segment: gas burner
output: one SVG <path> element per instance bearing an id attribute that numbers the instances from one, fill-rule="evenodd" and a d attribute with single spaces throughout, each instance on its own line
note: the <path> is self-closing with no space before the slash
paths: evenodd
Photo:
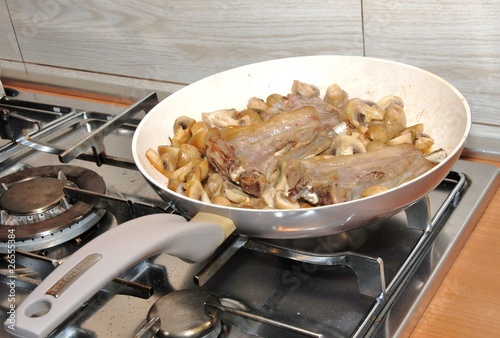
<path id="1" fill-rule="evenodd" d="M 157 317 L 160 326 L 155 336 L 159 338 L 170 337 L 194 337 L 213 338 L 218 337 L 221 331 L 221 323 L 217 315 L 217 311 L 205 311 L 205 304 L 221 305 L 219 299 L 211 293 L 202 290 L 192 289 L 175 291 L 170 293 L 157 300 L 148 313 L 148 322 L 152 322 Z"/>
<path id="2" fill-rule="evenodd" d="M 0 252 L 6 252 L 9 239 L 15 238 L 15 246 L 17 250 L 32 251 L 44 249 L 63 243 L 82 234 L 96 224 L 104 216 L 105 210 L 97 210 L 91 206 L 80 201 L 72 201 L 65 197 L 64 187 L 79 188 L 98 193 L 105 193 L 106 189 L 104 181 L 98 174 L 91 170 L 79 167 L 67 165 L 49 166 L 35 167 L 13 173 L 0 179 Z"/>

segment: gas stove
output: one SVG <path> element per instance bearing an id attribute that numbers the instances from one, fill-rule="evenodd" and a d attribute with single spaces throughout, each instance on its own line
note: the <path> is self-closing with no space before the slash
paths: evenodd
<path id="1" fill-rule="evenodd" d="M 308 239 L 266 240 L 238 235 L 230 236 L 211 258 L 201 263 L 189 263 L 166 254 L 159 254 L 143 261 L 117 276 L 49 335 L 54 337 L 390 337 L 409 334 L 464 244 L 499 184 L 497 167 L 459 160 L 444 181 L 426 197 L 398 214 L 381 222 L 340 234 Z M 0 110 L 2 114 L 0 153 L 0 251 L 4 257 L 0 266 L 0 321 L 15 324 L 15 309 L 37 285 L 69 256 L 91 240 L 133 218 L 156 213 L 179 213 L 174 205 L 161 200 L 135 167 L 131 152 L 132 135 L 142 116 L 158 102 L 154 92 L 129 107 L 120 109 L 103 104 L 90 104 L 77 98 L 62 98 L 56 95 L 38 95 L 36 100 L 25 100 L 23 92 L 8 90 L 9 97 L 0 100 Z M 2 329 L 0 337 L 9 336 Z"/>

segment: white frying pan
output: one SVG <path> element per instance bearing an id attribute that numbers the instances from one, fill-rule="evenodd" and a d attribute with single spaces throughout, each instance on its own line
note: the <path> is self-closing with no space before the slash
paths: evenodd
<path id="1" fill-rule="evenodd" d="M 175 93 L 156 106 L 142 121 L 134 136 L 133 143 L 134 160 L 146 179 L 151 182 L 163 199 L 172 202 L 190 217 L 201 211 L 224 216 L 233 220 L 239 233 L 255 237 L 278 238 L 315 237 L 344 231 L 391 216 L 427 194 L 445 177 L 460 154 L 470 128 L 471 118 L 469 108 L 463 96 L 446 81 L 428 72 L 411 66 L 384 60 L 360 57 L 338 56 L 316 56 L 284 59 L 254 64 L 220 73 L 197 82 Z M 403 98 L 409 125 L 423 122 L 425 130 L 435 139 L 436 148 L 444 148 L 448 154 L 448 158 L 430 171 L 414 180 L 380 195 L 336 205 L 325 206 L 304 210 L 253 210 L 211 205 L 190 199 L 167 189 L 167 180 L 151 166 L 145 155 L 148 148 L 156 149 L 158 145 L 168 143 L 168 136 L 172 136 L 173 123 L 178 116 L 185 115 L 201 121 L 201 113 L 228 108 L 243 108 L 250 97 L 255 96 L 265 99 L 271 93 L 289 94 L 294 79 L 316 85 L 324 91 L 329 84 L 337 83 L 352 97 L 359 97 L 376 101 L 385 96 L 394 94 Z"/>

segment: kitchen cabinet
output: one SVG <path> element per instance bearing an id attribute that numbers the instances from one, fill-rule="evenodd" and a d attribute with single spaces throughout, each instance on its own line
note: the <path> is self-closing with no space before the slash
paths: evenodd
<path id="1" fill-rule="evenodd" d="M 0 0 L 0 59 L 4 59 L 18 61 L 22 61 L 20 51 L 16 40 L 16 36 L 12 26 L 12 23 L 10 18 L 8 9 L 5 0 Z"/>

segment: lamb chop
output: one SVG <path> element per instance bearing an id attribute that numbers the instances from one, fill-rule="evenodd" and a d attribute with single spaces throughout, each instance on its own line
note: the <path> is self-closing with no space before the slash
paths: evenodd
<path id="1" fill-rule="evenodd" d="M 276 170 L 278 160 L 284 160 L 305 158 L 315 156 L 329 148 L 335 135 L 334 128 L 341 120 L 332 113 L 328 118 L 320 115 L 316 109 L 310 106 L 305 106 L 295 110 L 283 112 L 260 123 L 243 126 L 233 126 L 222 128 L 213 128 L 208 131 L 206 140 L 207 146 L 206 155 L 211 164 L 216 168 L 219 173 L 227 179 L 240 185 L 245 192 L 251 195 L 259 197 L 264 189 L 269 177 Z"/>
<path id="2" fill-rule="evenodd" d="M 289 188 L 288 196 L 293 202 L 302 199 L 313 205 L 325 205 L 338 203 L 359 198 L 362 191 L 371 186 L 377 185 L 392 188 L 402 184 L 422 174 L 435 166 L 435 163 L 428 161 L 420 151 L 410 144 L 402 144 L 394 146 L 385 147 L 375 151 L 358 154 L 354 156 L 325 156 L 301 160 L 291 159 L 282 163 L 283 173 L 286 177 Z"/>

